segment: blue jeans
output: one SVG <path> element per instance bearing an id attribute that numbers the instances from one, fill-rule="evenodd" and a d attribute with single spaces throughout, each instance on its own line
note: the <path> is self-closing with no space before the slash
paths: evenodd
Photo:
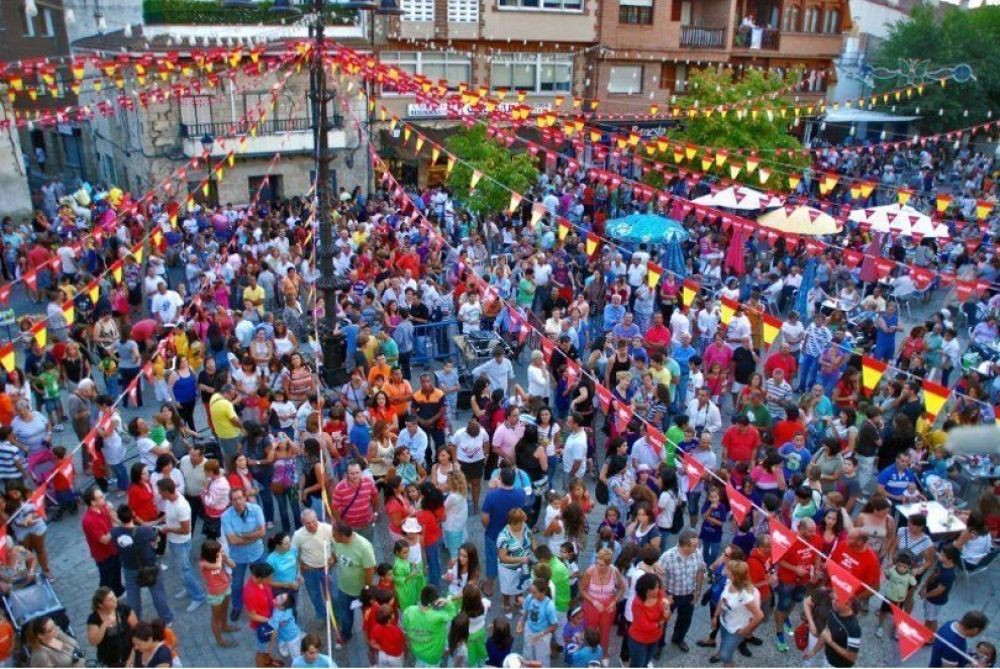
<path id="1" fill-rule="evenodd" d="M 135 611 L 137 618 L 142 619 L 142 589 L 137 582 L 138 570 L 123 568 L 126 602 Z M 174 614 L 169 606 L 162 577 L 158 577 L 155 585 L 149 588 L 157 614 L 164 622 L 169 623 L 174 620 Z"/>
<path id="2" fill-rule="evenodd" d="M 659 648 L 659 642 L 645 643 L 641 643 L 629 636 L 627 642 L 630 659 L 629 667 L 645 668 L 653 658 L 653 654 Z"/>
<path id="3" fill-rule="evenodd" d="M 260 557 L 252 562 L 248 563 L 244 562 L 236 562 L 232 572 L 231 594 L 232 598 L 232 611 L 242 611 L 243 605 L 243 588 L 248 568 L 251 564 L 261 563 L 265 561 L 265 557 L 263 552 Z"/>
<path id="4" fill-rule="evenodd" d="M 218 439 L 219 446 L 223 455 L 225 462 L 228 463 L 233 459 L 242 443 L 242 438 L 240 437 L 229 439 Z"/>
<path id="5" fill-rule="evenodd" d="M 111 375 L 103 375 L 105 384 L 106 393 L 111 397 L 116 399 L 120 393 L 118 377 L 115 373 Z"/>
<path id="6" fill-rule="evenodd" d="M 345 644 L 351 639 L 353 633 L 354 619 L 353 609 L 351 605 L 357 598 L 341 591 L 339 588 L 334 588 L 334 611 L 341 641 Z"/>
<path id="7" fill-rule="evenodd" d="M 807 354 L 803 352 L 801 359 L 799 391 L 810 388 L 814 384 L 820 369 L 819 360 L 818 356 Z"/>
<path id="8" fill-rule="evenodd" d="M 425 548 L 428 568 L 428 573 L 427 584 L 439 587 L 441 580 L 441 568 L 440 551 L 442 540 L 439 540 Z"/>
<path id="9" fill-rule="evenodd" d="M 267 523 L 273 523 L 274 519 L 274 496 L 270 488 L 272 478 L 271 474 L 266 476 L 254 476 L 254 480 L 259 484 L 258 496 L 258 501 L 262 509 Z"/>
<path id="10" fill-rule="evenodd" d="M 720 642 L 719 655 L 720 659 L 723 664 L 732 664 L 735 652 L 740 643 L 744 641 L 743 637 L 738 634 L 730 632 L 723 626 L 720 626 Z"/>
<path id="11" fill-rule="evenodd" d="M 290 534 L 301 526 L 299 499 L 296 490 L 293 488 L 280 495 L 273 495 L 274 503 L 277 509 L 283 531 Z"/>
<path id="12" fill-rule="evenodd" d="M 702 541 L 703 558 L 707 567 L 711 565 L 719 556 L 721 549 L 721 542 L 711 542 Z"/>
<path id="13" fill-rule="evenodd" d="M 325 600 L 329 592 L 329 582 L 326 578 L 326 572 L 322 569 L 302 569 L 301 574 L 302 574 L 307 594 L 314 609 L 317 619 L 325 619 L 327 614 L 326 609 Z"/>
<path id="14" fill-rule="evenodd" d="M 187 592 L 193 601 L 204 601 L 207 596 L 206 591 L 196 576 L 192 567 L 190 556 L 191 552 L 191 541 L 189 540 L 183 543 L 174 543 L 168 542 L 168 547 L 171 557 L 173 563 L 181 569 L 184 586 Z M 241 586 L 240 594 L 242 595 L 242 581 L 240 580 Z"/>
<path id="15" fill-rule="evenodd" d="M 689 379 L 689 374 L 680 374 L 680 379 L 672 402 L 674 411 L 677 413 L 683 413 L 686 409 L 685 401 Z"/>
<path id="16" fill-rule="evenodd" d="M 484 536 L 484 554 L 487 578 L 495 580 L 498 576 L 498 560 L 497 537 Z"/>
<path id="17" fill-rule="evenodd" d="M 114 465 L 109 465 L 115 476 L 117 486 L 120 492 L 126 492 L 130 484 L 130 479 L 128 471 L 124 463 L 125 462 Z"/>

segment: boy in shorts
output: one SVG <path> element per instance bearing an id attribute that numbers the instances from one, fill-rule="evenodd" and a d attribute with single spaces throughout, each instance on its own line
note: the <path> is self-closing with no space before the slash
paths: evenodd
<path id="1" fill-rule="evenodd" d="M 940 610 L 949 600 L 949 595 L 956 578 L 956 567 L 961 555 L 960 550 L 951 545 L 938 550 L 937 564 L 920 590 L 920 595 L 923 599 L 924 625 L 932 632 L 936 631 L 938 624 L 938 617 Z"/>

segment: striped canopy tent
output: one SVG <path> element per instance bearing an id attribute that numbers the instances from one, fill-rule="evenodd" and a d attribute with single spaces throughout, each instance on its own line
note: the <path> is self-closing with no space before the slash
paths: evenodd
<path id="1" fill-rule="evenodd" d="M 772 229 L 779 232 L 818 236 L 836 234 L 842 230 L 842 226 L 838 221 L 828 214 L 819 210 L 805 206 L 800 206 L 790 211 L 785 207 L 779 208 L 763 215 L 757 219 L 757 223 L 763 227 Z"/>
<path id="2" fill-rule="evenodd" d="M 731 186 L 716 192 L 694 199 L 692 203 L 696 204 L 733 210 L 752 211 L 758 211 L 769 208 L 780 207 L 784 202 L 776 196 L 764 193 L 745 186 Z"/>
<path id="3" fill-rule="evenodd" d="M 948 228 L 944 223 L 935 223 L 931 217 L 908 205 L 894 204 L 855 210 L 848 215 L 848 220 L 861 224 L 868 224 L 872 231 L 907 236 L 917 236 L 923 238 L 944 238 L 951 237 Z"/>

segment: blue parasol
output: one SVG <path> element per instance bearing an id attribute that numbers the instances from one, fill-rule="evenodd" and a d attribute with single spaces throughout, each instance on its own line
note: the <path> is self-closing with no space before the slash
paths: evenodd
<path id="1" fill-rule="evenodd" d="M 676 238 L 672 237 L 666 244 L 662 259 L 665 269 L 671 271 L 680 277 L 686 277 L 686 267 L 682 250 L 680 245 L 680 241 Z"/>
<path id="2" fill-rule="evenodd" d="M 671 240 L 682 241 L 688 239 L 688 233 L 681 223 L 675 220 L 658 215 L 638 213 L 607 221 L 605 229 L 608 235 L 617 240 L 625 242 L 655 244 L 664 243 Z"/>
<path id="3" fill-rule="evenodd" d="M 813 287 L 816 279 L 817 261 L 816 257 L 810 257 L 806 262 L 800 287 L 797 294 L 795 304 L 795 310 L 800 314 L 801 318 L 806 319 L 808 311 L 808 294 Z"/>

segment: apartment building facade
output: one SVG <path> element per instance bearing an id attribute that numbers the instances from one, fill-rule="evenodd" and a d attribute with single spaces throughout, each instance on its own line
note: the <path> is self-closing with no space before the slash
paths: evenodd
<path id="1" fill-rule="evenodd" d="M 181 197 L 191 194 L 200 204 L 245 204 L 257 196 L 266 201 L 306 194 L 315 178 L 313 112 L 309 98 L 309 67 L 289 67 L 253 77 L 241 68 L 230 71 L 220 66 L 216 85 L 202 84 L 199 92 L 188 89 L 164 101 L 116 107 L 110 116 L 97 115 L 90 123 L 91 140 L 97 157 L 100 179 L 142 193 L 184 168 L 187 172 Z M 143 26 L 129 38 L 118 32 L 75 42 L 74 52 L 102 56 L 132 51 L 145 53 L 154 59 L 171 58 L 176 68 L 196 67 L 192 54 L 215 47 L 263 45 L 262 59 L 283 53 L 290 41 L 308 37 L 304 27 L 261 30 L 258 26 Z M 330 101 L 328 111 L 333 127 L 328 134 L 329 147 L 335 158 L 331 166 L 334 189 L 365 184 L 366 149 L 361 134 L 348 119 L 363 116 L 364 103 L 350 96 L 346 113 L 341 98 Z M 221 180 L 207 173 L 204 163 L 186 170 L 192 159 L 209 150 L 214 165 L 234 151 L 232 166 L 225 165 Z M 328 31 L 332 38 L 360 47 L 361 26 L 335 26 Z M 271 104 L 271 89 L 290 69 L 293 73 L 281 87 L 275 105 Z M 94 94 L 81 94 L 83 103 L 95 103 Z M 198 187 L 208 177 L 208 194 Z M 257 122 L 261 111 L 267 110 L 264 122 Z"/>

